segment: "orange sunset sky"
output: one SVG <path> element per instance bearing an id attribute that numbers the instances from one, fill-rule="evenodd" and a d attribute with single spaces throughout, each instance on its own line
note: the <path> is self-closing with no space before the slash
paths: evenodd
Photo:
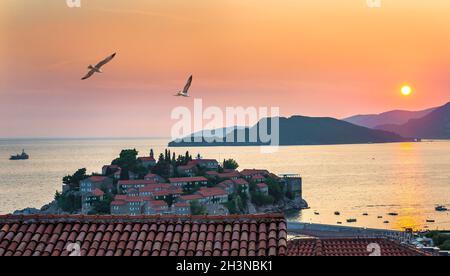
<path id="1" fill-rule="evenodd" d="M 84 137 L 169 136 L 173 122 L 169 117 L 173 108 L 182 105 L 192 107 L 193 98 L 202 98 L 207 106 L 278 106 L 282 115 L 287 116 L 295 114 L 341 118 L 362 113 L 377 113 L 395 109 L 417 110 L 442 105 L 450 100 L 450 0 L 381 0 L 382 8 L 369 8 L 364 0 L 103 0 L 81 0 L 82 8 L 68 8 L 65 0 L 1 0 L 0 6 L 0 137 Z M 113 52 L 118 52 L 116 59 L 103 68 L 105 73 L 84 81 L 80 80 L 89 64 L 94 64 Z M 190 98 L 177 98 L 172 95 L 183 87 L 189 74 L 195 75 Z M 400 88 L 405 83 L 412 85 L 413 93 L 407 97 L 401 95 Z"/>

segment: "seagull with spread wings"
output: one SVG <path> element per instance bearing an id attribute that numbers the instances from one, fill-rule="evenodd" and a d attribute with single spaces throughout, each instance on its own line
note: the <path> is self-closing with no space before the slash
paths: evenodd
<path id="1" fill-rule="evenodd" d="M 101 71 L 101 67 L 102 67 L 113 59 L 116 55 L 116 53 L 113 54 L 100 62 L 96 65 L 95 66 L 89 65 L 88 68 L 90 71 L 81 79 L 84 80 L 85 80 L 89 78 L 95 73 L 103 73 L 102 69 Z"/>
<path id="2" fill-rule="evenodd" d="M 188 80 L 183 90 L 174 95 L 175 96 L 189 97 L 189 94 L 188 94 L 190 86 L 191 86 L 193 78 L 193 76 L 191 75 Z"/>

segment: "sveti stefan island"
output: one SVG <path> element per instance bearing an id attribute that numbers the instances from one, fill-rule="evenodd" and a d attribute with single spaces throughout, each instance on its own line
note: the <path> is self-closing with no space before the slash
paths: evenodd
<path id="1" fill-rule="evenodd" d="M 306 256 L 410 256 L 425 257 L 450 256 L 450 58 L 449 13 L 450 1 L 395 0 L 313 1 L 267 0 L 164 1 L 0 0 L 0 142 L 0 257 L 15 256 L 150 257 L 169 256 L 178 258 L 149 258 L 153 266 L 172 272 L 193 271 L 206 274 L 218 270 L 255 272 L 299 269 L 297 259 Z M 231 264 L 225 257 L 236 257 Z"/>
<path id="2" fill-rule="evenodd" d="M 177 215 L 214 215 L 276 213 L 307 208 L 307 203 L 302 198 L 302 178 L 298 175 L 284 175 L 278 176 L 265 169 L 245 169 L 238 171 L 239 164 L 233 159 L 224 160 L 222 164 L 214 159 L 204 159 L 198 154 L 194 160 L 188 151 L 183 155 L 171 154 L 170 150 L 166 150 L 155 159 L 153 149 L 148 156 L 138 157 L 138 152 L 134 149 L 128 149 L 121 152 L 119 157 L 101 168 L 101 174 L 86 175 L 86 168 L 79 169 L 72 175 L 65 176 L 62 180 L 61 192 L 56 192 L 54 201 L 39 210 L 33 209 L 27 209 L 17 213 L 35 214 L 39 213 L 48 214 L 86 214 L 95 215 L 106 214 L 135 216 L 140 215 L 170 214 Z"/>

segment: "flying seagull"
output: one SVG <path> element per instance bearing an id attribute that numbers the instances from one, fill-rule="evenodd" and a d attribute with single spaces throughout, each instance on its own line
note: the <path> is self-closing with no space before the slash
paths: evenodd
<path id="1" fill-rule="evenodd" d="M 95 66 L 89 65 L 88 68 L 90 71 L 81 79 L 84 80 L 89 78 L 95 73 L 103 73 L 103 71 L 101 69 L 102 65 L 103 66 L 112 60 L 116 55 L 116 53 L 113 54 L 100 62 L 96 65 Z"/>
<path id="2" fill-rule="evenodd" d="M 174 95 L 174 96 L 178 96 L 189 97 L 189 96 L 188 92 L 192 82 L 193 78 L 192 74 L 187 81 L 187 82 L 183 90 L 184 91 L 181 91 Z"/>

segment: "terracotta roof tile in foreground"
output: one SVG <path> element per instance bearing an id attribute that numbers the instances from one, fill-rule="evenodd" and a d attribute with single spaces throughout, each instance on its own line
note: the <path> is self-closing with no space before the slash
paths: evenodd
<path id="1" fill-rule="evenodd" d="M 288 243 L 287 255 L 290 256 L 368 256 L 374 251 L 369 251 L 369 245 L 375 246 L 379 246 L 381 256 L 427 256 L 428 254 L 415 248 L 392 241 L 385 238 L 323 238 L 313 239 L 308 238 L 304 239 L 298 239 L 290 240 Z"/>
<path id="2" fill-rule="evenodd" d="M 69 216 L 49 215 L 33 215 L 29 216 L 15 215 L 0 216 L 0 256 L 66 256 L 71 253 L 66 249 L 74 243 L 79 244 L 81 256 L 163 256 L 263 256 L 284 255 L 287 251 L 287 240 L 286 223 L 283 215 L 209 216 L 107 216 L 93 216 L 73 215 Z"/>

